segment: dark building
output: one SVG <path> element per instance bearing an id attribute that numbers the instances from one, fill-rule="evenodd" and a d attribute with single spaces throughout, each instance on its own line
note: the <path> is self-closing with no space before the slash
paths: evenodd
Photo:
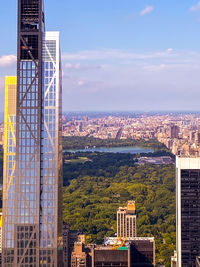
<path id="1" fill-rule="evenodd" d="M 200 157 L 183 158 L 185 157 L 177 157 L 176 162 L 177 173 L 176 188 L 176 211 L 177 215 L 176 219 L 177 229 L 177 267 L 192 267 L 196 266 L 196 258 L 200 253 L 200 194 Z"/>
<path id="2" fill-rule="evenodd" d="M 144 266 L 155 266 L 155 242 L 153 242 L 150 240 L 139 240 L 139 239 L 131 242 L 130 249 L 131 247 L 131 258 L 130 263 L 131 261 L 131 266 L 135 267 Z"/>
<path id="3" fill-rule="evenodd" d="M 8 155 L 4 163 L 8 171 L 4 173 L 3 211 L 4 215 L 3 220 L 3 266 L 9 267 L 48 266 L 63 266 L 62 247 L 62 156 L 62 151 L 61 88 L 61 73 L 59 33 L 55 32 L 45 32 L 45 28 L 43 0 L 18 0 L 18 30 L 17 81 L 16 106 L 16 117 L 13 142 L 13 155 L 12 162 Z M 12 163 L 12 173 L 9 169 L 10 163 Z"/>
<path id="4" fill-rule="evenodd" d="M 125 248 L 122 246 L 129 247 L 130 247 L 130 262 L 131 266 L 155 266 L 155 241 L 154 237 L 140 237 L 120 239 L 115 237 L 106 237 L 104 241 L 105 246 L 112 246 L 113 249 L 121 249 Z"/>
<path id="5" fill-rule="evenodd" d="M 64 222 L 63 225 L 63 260 L 64 266 L 68 266 L 67 267 L 69 266 L 69 255 L 70 257 L 69 252 L 69 236 L 70 228 L 69 224 L 68 224 Z"/>
<path id="6" fill-rule="evenodd" d="M 170 138 L 174 139 L 172 138 L 178 138 L 179 131 L 179 127 L 176 125 L 172 125 L 170 128 Z"/>
<path id="7" fill-rule="evenodd" d="M 132 241 L 129 237 L 125 243 L 125 246 L 115 245 L 113 246 L 97 247 L 93 249 L 92 258 L 92 267 L 109 266 L 123 266 L 132 267 L 147 266 L 151 267 L 155 266 L 155 243 L 154 238 L 135 238 Z M 109 240 L 106 241 L 109 242 Z"/>
<path id="8" fill-rule="evenodd" d="M 84 252 L 87 252 L 88 254 L 90 251 L 92 249 L 89 249 L 89 252 L 88 251 L 88 247 L 87 250 L 85 246 L 86 240 L 86 235 L 78 231 L 72 231 L 70 230 L 70 226 L 66 223 L 64 221 L 63 226 L 63 256 L 64 266 L 71 266 L 71 256 L 74 251 L 74 247 L 75 243 L 79 243 L 83 244 L 84 248 Z"/>
<path id="9" fill-rule="evenodd" d="M 126 248 L 128 247 L 119 250 L 113 249 L 110 247 L 102 247 L 98 248 L 95 248 L 92 252 L 92 267 L 101 267 L 105 266 L 110 267 L 108 266 L 122 267 L 120 266 L 126 267 L 130 267 L 130 248 Z"/>

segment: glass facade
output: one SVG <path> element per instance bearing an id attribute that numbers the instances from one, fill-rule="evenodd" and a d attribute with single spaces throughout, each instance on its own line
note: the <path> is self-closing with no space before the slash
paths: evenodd
<path id="1" fill-rule="evenodd" d="M 16 162 L 16 99 L 17 81 L 17 77 L 6 77 L 5 90 L 5 108 L 4 131 L 4 173 L 3 178 L 4 176 L 3 185 L 3 211 L 4 215 L 3 218 L 3 243 L 7 248 L 7 257 L 8 261 L 6 262 L 6 266 L 11 266 L 10 263 L 12 263 L 14 259 L 14 236 L 15 208 L 15 182 L 16 176 L 15 178 Z"/>
<path id="2" fill-rule="evenodd" d="M 17 83 L 17 90 L 14 94 L 15 117 L 9 117 L 12 123 L 14 131 L 8 129 L 11 142 L 8 138 L 7 154 L 4 157 L 4 161 L 8 166 L 7 170 L 4 174 L 4 187 L 9 187 L 5 194 L 5 204 L 3 208 L 4 215 L 6 214 L 4 223 L 3 252 L 3 266 L 37 266 L 52 267 L 63 266 L 62 251 L 62 143 L 61 97 L 62 95 L 61 80 L 61 73 L 59 32 L 44 32 L 44 17 L 42 0 L 18 0 L 19 7 L 18 40 Z M 5 101 L 10 105 L 8 100 Z"/>
<path id="3" fill-rule="evenodd" d="M 196 258 L 200 253 L 200 212 L 199 214 L 200 208 L 200 170 L 182 170 L 181 173 L 181 221 L 182 226 L 181 230 L 182 236 L 181 240 L 182 246 L 181 250 L 182 252 L 182 267 L 191 266 L 196 266 Z"/>
<path id="4" fill-rule="evenodd" d="M 176 249 L 177 253 L 177 267 L 185 267 L 189 266 L 194 267 L 196 266 L 196 258 L 200 253 L 200 225 L 199 223 L 200 217 L 200 158 L 198 157 L 182 157 L 177 156 L 176 161 L 176 175 L 176 223 L 176 239 L 177 245 Z"/>

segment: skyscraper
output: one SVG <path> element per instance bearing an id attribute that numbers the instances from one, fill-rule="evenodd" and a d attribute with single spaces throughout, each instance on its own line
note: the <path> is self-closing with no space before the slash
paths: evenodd
<path id="1" fill-rule="evenodd" d="M 177 235 L 177 266 L 182 267 L 195 266 L 196 257 L 200 255 L 200 196 L 200 157 L 189 158 L 181 157 L 177 157 L 176 162 L 176 169 L 177 173 L 176 178 L 176 213 Z"/>
<path id="2" fill-rule="evenodd" d="M 12 187 L 9 186 L 11 172 L 4 173 L 4 188 L 10 187 L 8 194 L 4 196 L 5 203 L 3 207 L 4 216 L 3 227 L 3 266 L 49 266 L 54 267 L 63 265 L 62 252 L 62 146 L 61 93 L 62 90 L 59 32 L 45 32 L 45 27 L 43 5 L 43 0 L 18 0 L 18 46 L 17 69 L 17 85 L 16 106 L 16 159 L 12 161 L 16 169 Z M 4 165 L 8 162 L 4 161 Z"/>
<path id="3" fill-rule="evenodd" d="M 136 237 L 136 214 L 135 205 L 135 201 L 128 201 L 127 207 L 119 207 L 117 213 L 117 237 L 127 238 Z"/>

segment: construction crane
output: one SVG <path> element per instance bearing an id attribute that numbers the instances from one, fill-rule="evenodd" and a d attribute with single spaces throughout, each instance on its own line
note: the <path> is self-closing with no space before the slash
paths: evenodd
<path id="1" fill-rule="evenodd" d="M 127 239 L 127 237 L 125 237 L 122 241 L 122 239 L 120 236 L 115 243 L 112 248 L 112 250 L 116 250 L 120 247 L 123 247 Z M 121 240 L 121 242 L 118 246 L 118 244 Z"/>
<path id="2" fill-rule="evenodd" d="M 127 237 L 125 237 L 120 246 L 120 248 L 121 246 L 122 248 L 125 243 L 127 239 Z"/>
<path id="3" fill-rule="evenodd" d="M 112 248 L 112 250 L 114 250 L 118 248 L 118 244 L 117 246 L 118 242 L 122 241 L 121 240 L 121 236 L 119 237 L 118 237 Z"/>

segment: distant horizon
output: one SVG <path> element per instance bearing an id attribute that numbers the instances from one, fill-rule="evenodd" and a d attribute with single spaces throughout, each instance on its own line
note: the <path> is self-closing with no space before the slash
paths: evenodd
<path id="1" fill-rule="evenodd" d="M 183 1 L 161 1 L 151 0 L 148 4 L 146 0 L 136 1 L 127 0 L 123 1 L 108 0 L 94 1 L 89 0 L 65 1 L 61 0 L 56 3 L 52 0 L 45 0 L 46 29 L 60 30 L 61 36 L 61 43 L 63 78 L 63 107 L 70 111 L 81 110 L 109 110 L 138 110 L 146 112 L 156 110 L 199 110 L 200 88 L 199 74 L 200 70 L 200 6 L 197 0 Z M 17 23 L 17 1 L 2 1 L 1 5 L 0 18 L 1 25 L 0 34 L 3 38 L 0 47 L 0 110 L 3 111 L 4 101 L 4 76 L 16 75 Z"/>

